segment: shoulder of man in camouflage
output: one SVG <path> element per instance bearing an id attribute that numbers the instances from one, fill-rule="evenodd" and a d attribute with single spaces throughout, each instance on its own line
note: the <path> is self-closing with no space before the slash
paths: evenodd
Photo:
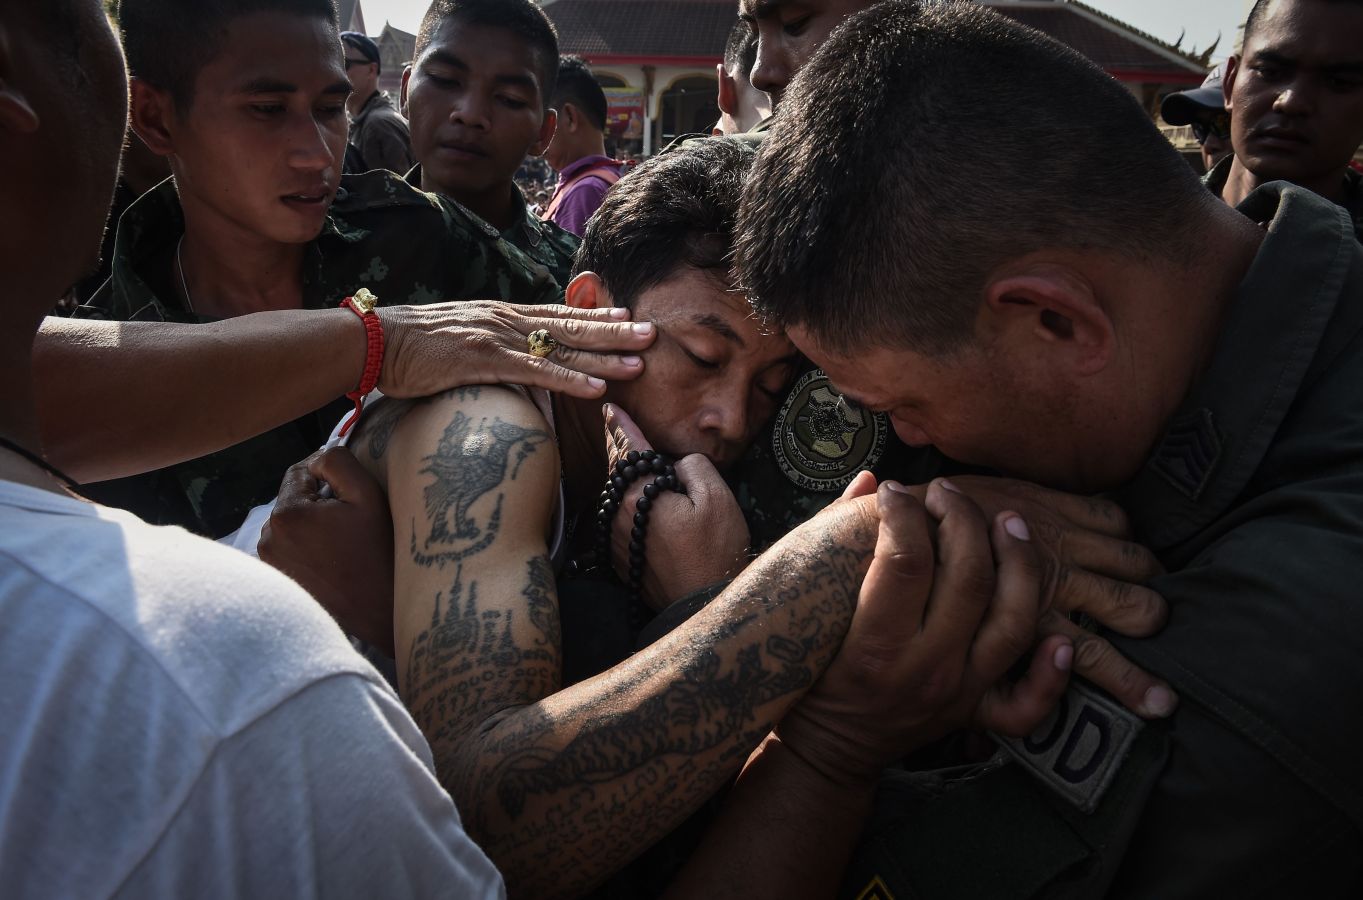
<path id="1" fill-rule="evenodd" d="M 571 278 L 574 258 L 581 239 L 549 220 L 542 220 L 530 213 L 524 196 L 519 187 L 513 184 L 514 195 L 519 202 L 520 218 L 508 228 L 501 232 L 501 236 L 533 261 L 545 267 L 558 285 L 561 299 Z M 481 223 L 484 229 L 489 231 L 493 226 L 453 199 L 446 197 L 446 201 L 451 204 L 467 219 Z M 404 182 L 421 190 L 421 167 L 418 163 L 404 176 Z"/>
<path id="2" fill-rule="evenodd" d="M 717 139 L 726 139 L 740 141 L 756 147 L 760 146 L 769 131 L 774 118 L 770 116 L 760 122 L 747 132 L 725 135 L 721 135 L 702 133 L 692 133 L 680 135 L 671 141 L 661 152 L 665 153 L 670 152 L 679 147 L 689 146 L 698 141 Z"/>
<path id="3" fill-rule="evenodd" d="M 548 269 L 502 238 L 498 230 L 453 201 L 417 189 L 392 172 L 376 171 L 344 177 L 329 219 L 317 241 L 321 259 L 312 289 L 334 303 L 362 287 L 370 288 L 386 304 L 418 304 L 461 299 L 500 299 L 524 304 L 557 303 L 560 289 Z"/>
<path id="4" fill-rule="evenodd" d="M 96 319 L 119 321 L 198 321 L 177 301 L 159 296 L 146 279 L 147 270 L 154 261 L 168 262 L 184 232 L 184 219 L 173 180 L 167 179 L 135 200 L 112 227 L 117 228 L 111 260 L 111 277 L 91 298 L 72 313 L 73 318 Z"/>
<path id="5" fill-rule="evenodd" d="M 581 242 L 580 238 L 548 219 L 542 220 L 530 213 L 520 188 L 513 188 L 520 202 L 521 218 L 502 233 L 503 237 L 533 260 L 546 267 L 563 292 L 571 279 L 575 255 Z"/>

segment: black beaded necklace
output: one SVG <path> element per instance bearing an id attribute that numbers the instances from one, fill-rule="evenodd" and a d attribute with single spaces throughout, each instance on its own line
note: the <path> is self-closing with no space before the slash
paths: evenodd
<path id="1" fill-rule="evenodd" d="M 6 448 L 42 469 L 60 481 L 68 488 L 73 491 L 78 490 L 79 486 L 77 482 L 36 454 L 18 444 L 0 436 L 0 447 Z"/>
<path id="2" fill-rule="evenodd" d="M 611 556 L 611 533 L 614 517 L 621 507 L 625 493 L 633 482 L 651 474 L 658 476 L 643 488 L 643 495 L 636 502 L 630 541 L 627 586 L 631 601 L 642 601 L 642 580 L 645 562 L 645 543 L 649 513 L 654 501 L 662 491 L 685 492 L 673 465 L 664 457 L 652 450 L 630 451 L 615 464 L 614 471 L 601 494 L 597 517 L 597 532 L 594 564 L 609 567 Z"/>

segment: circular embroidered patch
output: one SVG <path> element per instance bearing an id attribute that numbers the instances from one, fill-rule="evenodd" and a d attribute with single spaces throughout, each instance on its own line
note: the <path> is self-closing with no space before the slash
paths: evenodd
<path id="1" fill-rule="evenodd" d="M 805 490 L 825 492 L 843 490 L 859 471 L 873 467 L 884 453 L 890 426 L 887 416 L 870 412 L 843 400 L 822 370 L 812 370 L 795 384 L 778 414 L 773 432 L 773 449 L 778 464 L 788 479 Z"/>

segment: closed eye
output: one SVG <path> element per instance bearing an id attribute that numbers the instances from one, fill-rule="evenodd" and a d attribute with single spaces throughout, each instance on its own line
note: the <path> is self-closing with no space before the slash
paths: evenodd
<path id="1" fill-rule="evenodd" d="M 720 364 L 703 358 L 699 356 L 684 347 L 683 352 L 688 356 L 693 363 L 702 368 L 708 370 L 716 370 L 720 368 Z"/>

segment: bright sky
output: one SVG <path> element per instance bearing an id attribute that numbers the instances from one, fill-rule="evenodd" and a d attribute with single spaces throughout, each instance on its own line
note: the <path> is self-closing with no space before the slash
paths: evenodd
<path id="1" fill-rule="evenodd" d="M 1186 35 L 1182 45 L 1185 50 L 1203 50 L 1216 39 L 1219 31 L 1223 37 L 1214 59 L 1219 60 L 1229 54 L 1237 27 L 1242 21 L 1249 5 L 1248 0 L 1086 0 L 1087 4 L 1172 44 L 1186 28 Z M 386 21 L 405 31 L 415 32 L 430 0 L 360 0 L 368 30 L 377 36 Z"/>

